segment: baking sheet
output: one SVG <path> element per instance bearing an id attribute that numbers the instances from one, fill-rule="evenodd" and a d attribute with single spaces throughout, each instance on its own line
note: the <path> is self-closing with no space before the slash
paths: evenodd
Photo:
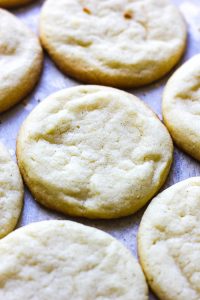
<path id="1" fill-rule="evenodd" d="M 26 117 L 35 106 L 50 94 L 61 89 L 77 85 L 80 83 L 62 74 L 45 53 L 44 69 L 39 84 L 30 96 L 8 112 L 0 115 L 0 139 L 8 148 L 15 160 L 15 147 L 17 134 L 21 124 Z M 136 214 L 128 217 L 110 221 L 100 220 L 94 221 L 85 219 L 68 217 L 61 214 L 50 211 L 42 207 L 34 200 L 29 191 L 25 188 L 24 209 L 18 227 L 25 225 L 29 223 L 43 220 L 56 219 L 67 219 L 77 221 L 87 225 L 96 227 L 107 232 L 122 242 L 126 247 L 130 249 L 134 256 L 137 256 L 137 249 L 136 244 L 137 232 L 140 221 L 145 208 Z M 184 56 L 180 64 L 194 55 L 200 52 L 200 0 L 175 0 L 173 1 L 180 9 L 184 16 L 188 26 L 188 45 Z M 174 155 L 174 162 L 170 174 L 166 183 L 163 188 L 164 189 L 175 183 L 190 177 L 200 175 L 200 167 L 199 163 L 188 156 L 181 151 L 175 148 Z M 161 119 L 161 101 L 163 88 L 170 74 L 165 78 L 154 84 L 144 88 L 132 90 L 128 91 L 139 97 L 151 107 L 158 115 Z M 12 11 L 21 19 L 34 31 L 38 32 L 38 19 L 41 7 L 44 1 L 34 1 L 35 3 L 24 8 L 19 9 Z M 158 299 L 151 294 L 150 299 Z"/>

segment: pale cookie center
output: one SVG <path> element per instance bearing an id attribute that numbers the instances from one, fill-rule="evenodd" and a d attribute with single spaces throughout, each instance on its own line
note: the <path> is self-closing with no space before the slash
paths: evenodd
<path id="1" fill-rule="evenodd" d="M 39 131 L 33 137 L 33 147 L 31 151 L 31 159 L 37 162 L 38 166 L 36 170 L 40 169 L 39 174 L 45 174 L 44 180 L 52 181 L 52 178 L 58 178 L 54 181 L 64 193 L 78 198 L 84 200 L 96 196 L 100 193 L 105 193 L 105 198 L 107 198 L 109 193 L 111 200 L 113 196 L 121 198 L 130 196 L 135 193 L 135 184 L 148 182 L 148 186 L 154 184 L 154 176 L 158 176 L 160 166 L 162 169 L 162 154 L 158 151 L 154 149 L 154 145 L 149 145 L 148 141 L 149 135 L 145 121 L 145 117 L 131 110 L 124 110 L 123 106 L 117 102 L 113 101 L 107 105 L 101 98 L 99 101 L 80 105 L 70 104 L 67 110 L 60 110 L 52 117 L 45 121 L 45 126 L 41 124 Z M 141 190 L 138 187 L 138 197 L 140 197 Z M 36 155 L 40 150 L 40 156 Z M 41 130 L 42 127 L 46 129 Z"/>

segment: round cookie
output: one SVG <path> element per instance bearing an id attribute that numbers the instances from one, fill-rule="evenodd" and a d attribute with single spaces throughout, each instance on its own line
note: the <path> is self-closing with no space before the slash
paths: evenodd
<path id="1" fill-rule="evenodd" d="M 29 3 L 34 0 L 0 0 L 0 7 L 9 8 L 15 7 L 28 4 Z"/>
<path id="2" fill-rule="evenodd" d="M 43 56 L 41 47 L 38 40 L 30 30 L 18 19 L 13 15 L 5 10 L 0 9 L 0 82 L 0 112 L 5 111 L 28 95 L 35 85 L 39 78 L 42 66 L 42 62 Z"/>
<path id="3" fill-rule="evenodd" d="M 136 260 L 127 249 L 116 240 L 102 231 L 73 222 L 65 221 L 44 221 L 26 226 L 19 229 L 0 241 L 0 257 L 1 261 L 0 270 L 0 297 L 5 300 L 9 300 L 13 299 L 18 300 L 25 299 L 42 300 L 44 299 L 53 300 L 57 299 L 62 300 L 97 300 L 101 299 L 130 300 L 148 300 L 147 294 L 148 292 L 144 276 L 139 265 Z"/>
<path id="4" fill-rule="evenodd" d="M 41 40 L 45 48 L 61 70 L 77 79 L 87 83 L 99 84 L 125 88 L 141 86 L 152 82 L 160 78 L 168 72 L 179 60 L 185 48 L 186 42 L 186 26 L 177 8 L 167 0 L 147 0 L 143 1 L 117 0 L 109 1 L 87 0 L 47 0 L 44 5 L 41 16 L 40 29 Z"/>
<path id="5" fill-rule="evenodd" d="M 200 108 L 200 55 L 196 55 L 177 70 L 168 82 L 164 91 L 163 100 L 163 115 L 164 121 L 170 132 L 175 142 L 185 151 L 196 159 L 200 160 L 200 114 L 199 116 Z"/>
<path id="6" fill-rule="evenodd" d="M 200 177 L 196 177 L 181 182 L 172 186 L 160 194 L 151 202 L 142 219 L 138 236 L 139 252 L 140 260 L 147 277 L 149 283 L 151 287 L 160 299 L 165 300 L 200 300 Z"/>
<path id="7" fill-rule="evenodd" d="M 13 162 L 11 157 L 9 153 L 1 143 L 0 146 L 0 239 L 6 235 L 14 229 L 16 225 L 20 215 L 22 209 L 23 199 L 23 186 L 21 177 L 17 166 L 15 162 Z"/>
<path id="8" fill-rule="evenodd" d="M 17 155 L 20 169 L 26 183 L 36 199 L 45 206 L 67 214 L 92 218 L 114 218 L 132 214 L 146 204 L 159 189 L 165 181 L 171 165 L 173 148 L 171 139 L 166 129 L 154 113 L 137 98 L 131 94 L 112 88 L 97 86 L 80 86 L 64 90 L 50 96 L 36 107 L 27 118 L 20 131 L 17 144 Z"/>

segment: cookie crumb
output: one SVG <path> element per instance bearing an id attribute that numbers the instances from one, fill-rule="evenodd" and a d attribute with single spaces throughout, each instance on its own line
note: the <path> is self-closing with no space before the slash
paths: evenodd
<path id="1" fill-rule="evenodd" d="M 131 12 L 125 12 L 124 14 L 124 18 L 128 19 L 132 19 L 133 16 Z"/>
<path id="2" fill-rule="evenodd" d="M 90 14 L 91 14 L 91 11 L 86 7 L 84 7 L 83 10 L 85 13 Z"/>

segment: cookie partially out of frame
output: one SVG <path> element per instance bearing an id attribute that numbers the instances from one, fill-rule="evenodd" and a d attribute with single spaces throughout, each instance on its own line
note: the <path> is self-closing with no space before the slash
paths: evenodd
<path id="1" fill-rule="evenodd" d="M 185 48 L 186 42 L 186 27 L 181 15 L 177 8 L 169 0 L 145 0 L 141 1 L 129 0 L 112 0 L 114 1 L 85 0 L 81 1 L 77 0 L 47 0 L 44 5 L 41 16 L 40 25 L 40 30 L 41 40 L 43 44 L 56 64 L 66 73 L 81 81 L 88 83 L 106 85 L 118 87 L 134 87 L 144 85 L 152 82 L 160 78 L 168 72 L 179 60 Z"/>
<path id="2" fill-rule="evenodd" d="M 39 78 L 42 66 L 42 61 L 43 57 L 42 50 L 37 37 L 17 18 L 12 14 L 0 8 L 0 112 L 5 111 L 24 98 L 29 94 L 35 85 Z"/>
<path id="3" fill-rule="evenodd" d="M 17 153 L 20 170 L 30 190 L 38 201 L 48 207 L 67 214 L 92 218 L 114 218 L 128 215 L 134 213 L 147 203 L 159 189 L 165 181 L 171 165 L 173 148 L 171 139 L 166 129 L 154 113 L 137 98 L 131 94 L 112 88 L 97 86 L 80 86 L 67 89 L 51 95 L 34 109 L 23 124 L 18 137 L 17 148 Z"/>
<path id="4" fill-rule="evenodd" d="M 0 241 L 0 298 L 6 300 L 14 299 L 19 300 L 25 299 L 42 300 L 46 299 L 51 300 L 97 300 L 101 299 L 112 300 L 148 300 L 147 294 L 148 292 L 144 276 L 139 265 L 136 260 L 127 249 L 116 240 L 102 231 L 73 222 L 65 221 L 44 221 L 26 226 L 19 229 Z"/>
<path id="5" fill-rule="evenodd" d="M 164 91 L 163 102 L 163 115 L 165 123 L 169 130 L 175 142 L 185 151 L 196 159 L 200 160 L 200 54 L 193 57 L 177 70 L 168 82 Z"/>
<path id="6" fill-rule="evenodd" d="M 200 300 L 200 177 L 188 179 L 172 186 L 157 196 L 150 204 L 142 219 L 138 236 L 140 260 L 150 285 L 159 298 L 163 300 Z"/>
<path id="7" fill-rule="evenodd" d="M 0 143 L 0 239 L 6 235 L 13 230 L 16 225 L 20 215 L 22 209 L 23 199 L 23 186 L 21 177 L 19 171 L 18 167 L 11 157 L 9 153 L 4 146 Z"/>
<path id="8" fill-rule="evenodd" d="M 18 6 L 25 5 L 29 3 L 35 1 L 33 0 L 0 0 L 0 7 L 9 8 L 17 7 Z"/>

